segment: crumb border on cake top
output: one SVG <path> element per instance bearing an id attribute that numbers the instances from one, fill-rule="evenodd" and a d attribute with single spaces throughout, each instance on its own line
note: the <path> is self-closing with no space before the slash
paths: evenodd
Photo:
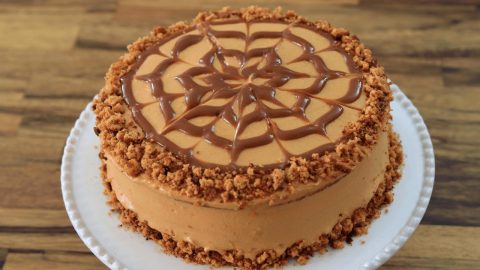
<path id="1" fill-rule="evenodd" d="M 96 115 L 96 124 L 95 131 L 99 136 L 101 141 L 100 158 L 112 158 L 132 178 L 143 174 L 154 187 L 160 186 L 178 192 L 184 196 L 201 200 L 244 203 L 259 198 L 264 198 L 279 191 L 287 191 L 293 193 L 295 186 L 307 183 L 336 179 L 350 172 L 369 152 L 376 143 L 379 134 L 386 131 L 390 117 L 390 103 L 393 99 L 387 79 L 383 69 L 372 55 L 371 50 L 365 47 L 356 36 L 351 35 L 346 29 L 332 27 L 327 21 L 309 21 L 291 11 L 284 12 L 279 8 L 272 10 L 254 6 L 238 10 L 226 8 L 213 12 L 202 12 L 190 23 L 180 22 L 167 27 L 157 27 L 147 36 L 139 39 L 128 47 L 128 52 L 111 65 L 105 77 L 106 83 L 93 102 L 93 108 Z M 200 168 L 189 164 L 157 143 L 145 138 L 145 134 L 132 118 L 130 109 L 123 99 L 120 79 L 131 67 L 140 53 L 161 40 L 200 22 L 221 19 L 232 19 L 241 18 L 247 21 L 262 19 L 275 20 L 309 26 L 329 34 L 340 43 L 343 49 L 352 56 L 355 63 L 362 73 L 363 89 L 367 97 L 366 104 L 357 121 L 346 126 L 343 131 L 344 138 L 336 145 L 336 150 L 320 155 L 315 153 L 309 158 L 291 158 L 283 169 L 266 170 L 261 167 L 251 165 L 244 169 L 224 171 L 219 168 Z"/>

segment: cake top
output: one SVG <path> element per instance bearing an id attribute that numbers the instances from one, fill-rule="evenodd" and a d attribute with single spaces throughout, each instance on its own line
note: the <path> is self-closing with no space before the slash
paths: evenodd
<path id="1" fill-rule="evenodd" d="M 143 129 L 147 138 L 155 141 L 190 164 L 207 168 L 235 169 L 252 165 L 267 168 L 280 168 L 285 166 L 291 157 L 301 156 L 308 159 L 314 153 L 319 154 L 333 150 L 343 136 L 342 132 L 347 123 L 356 121 L 365 104 L 365 95 L 362 91 L 362 76 L 352 58 L 331 35 L 309 26 L 270 19 L 247 21 L 243 19 L 219 19 L 211 21 L 201 21 L 158 42 L 140 54 L 129 72 L 122 77 L 123 94 L 137 124 Z"/>
<path id="2" fill-rule="evenodd" d="M 219 11 L 202 12 L 190 23 L 181 22 L 167 27 L 157 27 L 150 34 L 129 45 L 127 53 L 111 66 L 106 76 L 106 83 L 92 104 L 98 120 L 95 129 L 101 140 L 100 156 L 114 160 L 125 173 L 133 177 L 140 176 L 154 186 L 200 201 L 214 201 L 244 203 L 258 198 L 267 199 L 272 196 L 291 192 L 306 184 L 330 183 L 350 172 L 371 150 L 381 132 L 387 129 L 392 97 L 385 73 L 372 55 L 371 51 L 345 29 L 333 27 L 326 21 L 310 21 L 293 13 L 254 7 L 238 10 L 226 8 Z"/>

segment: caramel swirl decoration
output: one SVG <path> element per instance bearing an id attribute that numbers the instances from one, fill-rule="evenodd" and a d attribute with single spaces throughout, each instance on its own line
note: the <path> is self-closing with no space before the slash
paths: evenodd
<path id="1" fill-rule="evenodd" d="M 207 167 L 240 168 L 253 164 L 271 168 L 282 168 L 292 156 L 307 156 L 333 150 L 336 143 L 342 138 L 341 129 L 349 121 L 359 114 L 365 99 L 362 89 L 361 73 L 355 66 L 352 59 L 330 35 L 305 26 L 273 21 L 261 21 L 247 22 L 236 20 L 230 21 L 204 22 L 172 36 L 152 46 L 140 54 L 135 64 L 121 79 L 123 94 L 137 124 L 144 130 L 146 137 L 155 141 L 193 165 Z"/>

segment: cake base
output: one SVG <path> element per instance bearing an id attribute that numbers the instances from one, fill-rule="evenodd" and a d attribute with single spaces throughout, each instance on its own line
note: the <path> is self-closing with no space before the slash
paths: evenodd
<path id="1" fill-rule="evenodd" d="M 345 242 L 352 243 L 352 237 L 368 233 L 368 225 L 375 219 L 379 217 L 382 208 L 393 201 L 393 187 L 401 175 L 399 169 L 403 160 L 402 148 L 396 134 L 389 132 L 389 164 L 386 169 L 384 179 L 367 206 L 356 209 L 351 217 L 347 217 L 337 223 L 329 234 L 324 234 L 318 237 L 318 241 L 310 245 L 305 245 L 300 241 L 287 248 L 283 254 L 276 254 L 273 250 L 268 250 L 258 253 L 255 260 L 245 258 L 236 251 L 231 250 L 220 253 L 212 250 L 207 251 L 203 248 L 184 241 L 176 241 L 169 235 L 158 231 L 148 226 L 146 222 L 139 221 L 136 213 L 124 207 L 118 200 L 106 176 L 106 168 L 102 157 L 102 177 L 105 189 L 104 193 L 109 197 L 108 203 L 112 206 L 112 212 L 117 212 L 124 227 L 143 234 L 147 240 L 153 240 L 163 247 L 164 252 L 181 258 L 188 262 L 192 262 L 200 264 L 208 264 L 214 266 L 235 266 L 244 269 L 262 269 L 281 266 L 287 264 L 290 258 L 296 259 L 298 263 L 304 264 L 317 252 L 322 253 L 326 252 L 328 246 L 337 249 L 344 247 Z"/>

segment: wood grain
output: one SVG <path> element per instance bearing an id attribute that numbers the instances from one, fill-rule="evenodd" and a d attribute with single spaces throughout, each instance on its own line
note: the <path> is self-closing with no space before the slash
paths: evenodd
<path id="1" fill-rule="evenodd" d="M 156 25 L 166 25 L 181 20 L 188 20 L 201 10 L 219 8 L 226 5 L 237 7 L 244 6 L 243 2 L 205 0 L 201 1 L 180 0 L 172 1 L 97 1 L 23 0 L 19 1 L 0 1 L 0 156 L 0 269 L 106 269 L 83 244 L 74 231 L 65 213 L 59 186 L 60 160 L 66 137 L 76 118 L 102 86 L 104 75 L 110 64 L 124 52 L 126 45 L 146 34 Z M 419 228 L 401 250 L 380 269 L 477 269 L 480 264 L 480 139 L 480 37 L 478 33 L 480 22 L 480 1 L 470 0 L 455 1 L 444 0 L 402 1 L 366 0 L 318 1 L 310 0 L 288 1 L 261 0 L 255 3 L 269 7 L 282 6 L 286 9 L 292 9 L 310 19 L 326 19 L 338 26 L 348 28 L 373 50 L 392 80 L 399 85 L 419 109 L 427 124 L 433 140 L 436 158 L 436 181 L 430 206 Z"/>
<path id="2" fill-rule="evenodd" d="M 19 269 L 26 270 L 35 270 L 40 269 L 59 270 L 66 269 L 73 270 L 91 269 L 93 270 L 106 268 L 94 257 L 89 254 L 84 254 L 60 252 L 49 252 L 29 253 L 20 253 L 12 252 L 7 255 L 8 263 L 6 263 L 3 269 L 6 270 L 15 270 Z"/>

